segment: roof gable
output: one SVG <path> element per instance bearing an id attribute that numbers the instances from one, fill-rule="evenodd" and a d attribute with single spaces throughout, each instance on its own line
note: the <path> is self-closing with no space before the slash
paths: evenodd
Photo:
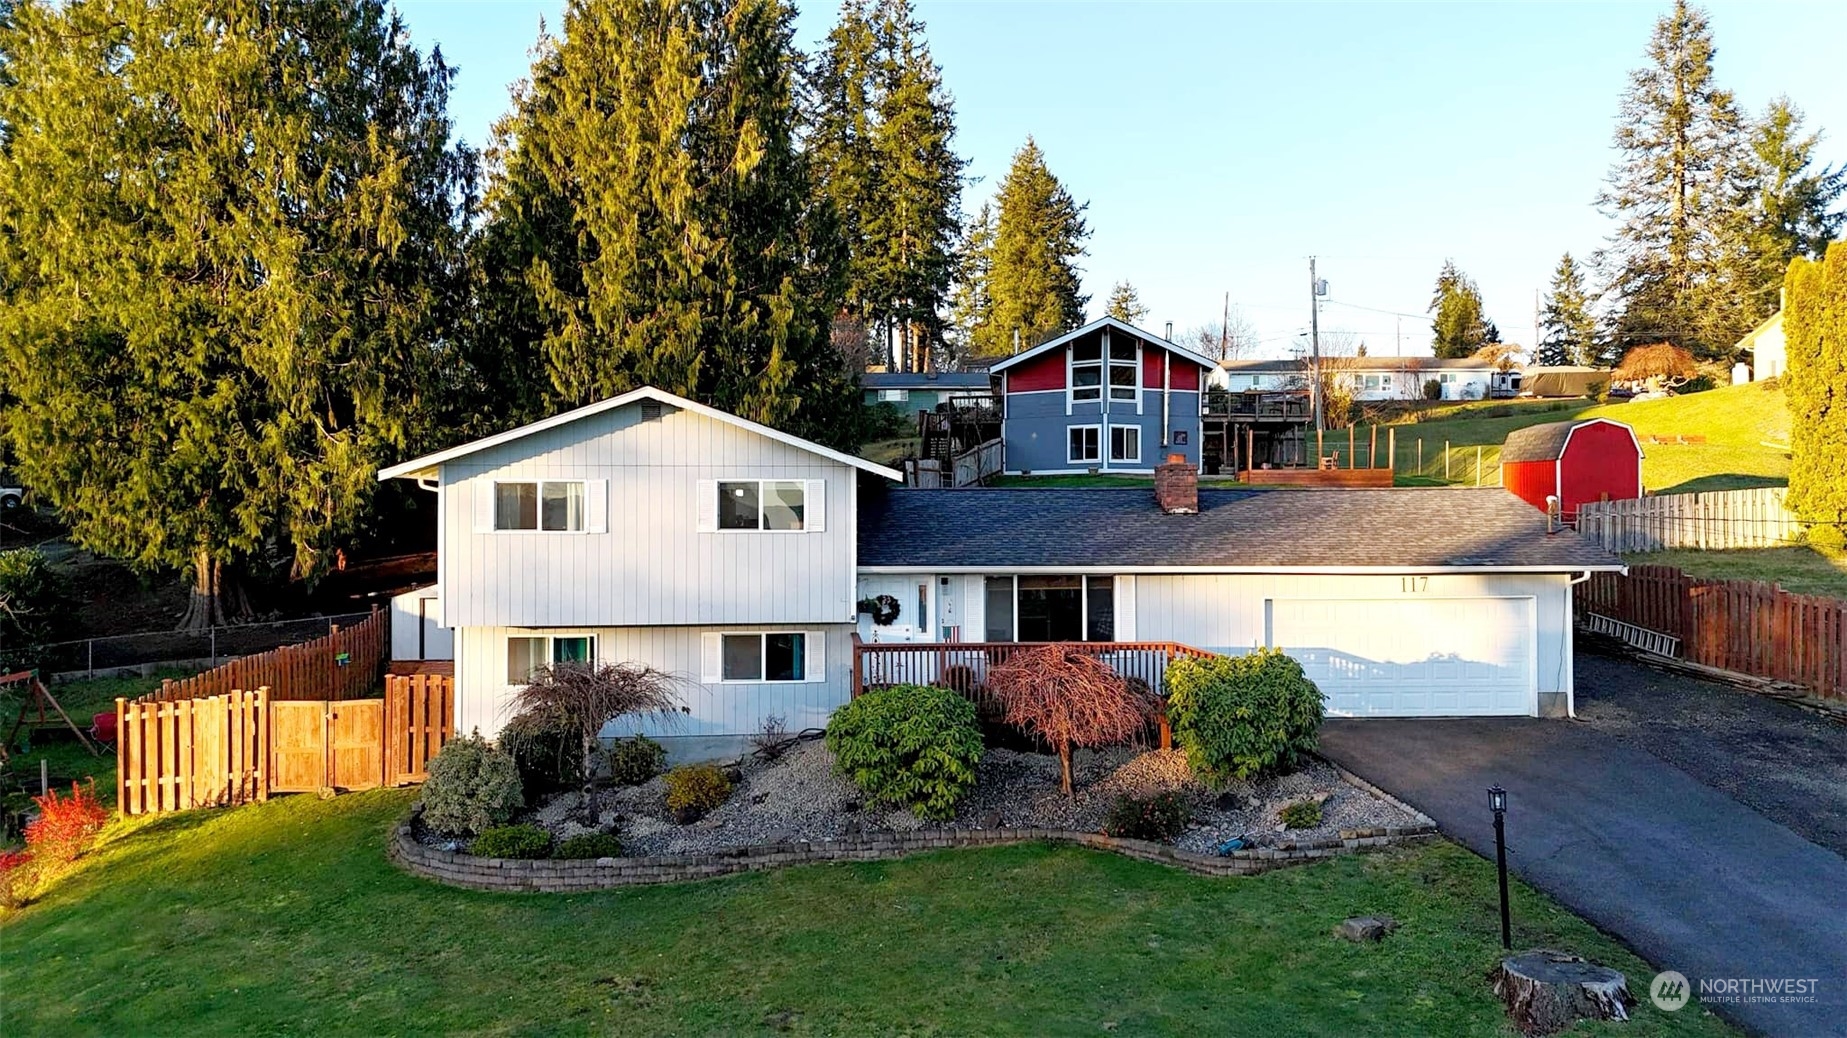
<path id="1" fill-rule="evenodd" d="M 377 477 L 380 481 L 396 478 L 426 478 L 433 475 L 440 465 L 542 432 L 560 427 L 642 400 L 652 400 L 741 428 L 833 461 L 900 482 L 904 479 L 899 471 L 806 440 L 654 387 L 641 388 L 519 427 L 397 464 L 380 470 Z"/>
<path id="2" fill-rule="evenodd" d="M 1502 446 L 1500 460 L 1503 464 L 1538 461 L 1554 461 L 1562 457 L 1573 433 L 1579 428 L 1596 425 L 1607 425 L 1623 430 L 1635 444 L 1638 457 L 1643 454 L 1631 428 L 1623 423 L 1605 418 L 1593 418 L 1585 420 L 1557 422 L 1525 427 L 1509 433 Z"/>
<path id="3" fill-rule="evenodd" d="M 1065 346 L 1089 333 L 1104 328 L 1123 332 L 1158 348 L 1168 351 L 1205 369 L 1211 369 L 1216 362 L 1204 356 L 1163 338 L 1111 317 L 1106 316 L 991 365 L 988 371 L 998 372 Z"/>

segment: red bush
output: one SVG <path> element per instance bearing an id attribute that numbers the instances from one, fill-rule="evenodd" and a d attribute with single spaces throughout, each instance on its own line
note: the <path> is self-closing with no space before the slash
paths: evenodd
<path id="1" fill-rule="evenodd" d="M 108 819 L 108 811 L 96 800 L 93 779 L 87 789 L 73 782 L 71 795 L 63 798 L 54 790 L 34 799 L 40 810 L 39 816 L 26 825 L 25 836 L 27 846 L 45 858 L 55 861 L 68 861 L 80 856 Z"/>
<path id="2" fill-rule="evenodd" d="M 28 873 L 32 858 L 30 851 L 0 851 L 0 907 L 17 908 L 24 902 L 30 885 Z"/>
<path id="3" fill-rule="evenodd" d="M 1062 790 L 1073 796 L 1072 753 L 1075 747 L 1095 748 L 1129 741 L 1145 728 L 1155 704 L 1142 688 L 1131 684 L 1094 655 L 1071 651 L 1059 645 L 1048 645 L 1015 653 L 988 673 L 988 688 L 1003 702 L 1005 722 L 1032 731 L 1047 741 L 1060 756 Z"/>

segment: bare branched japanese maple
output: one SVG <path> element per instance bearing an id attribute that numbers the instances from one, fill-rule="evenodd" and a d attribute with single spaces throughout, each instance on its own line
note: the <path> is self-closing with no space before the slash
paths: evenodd
<path id="1" fill-rule="evenodd" d="M 582 753 L 582 799 L 579 809 L 588 824 L 595 824 L 598 814 L 594 788 L 600 733 L 607 723 L 621 716 L 676 718 L 681 711 L 680 678 L 638 663 L 596 664 L 569 662 L 540 667 L 514 697 L 513 706 L 520 715 L 533 715 L 580 737 Z"/>
<path id="2" fill-rule="evenodd" d="M 1068 795 L 1074 795 L 1072 755 L 1076 747 L 1095 748 L 1126 742 L 1142 732 L 1153 714 L 1153 697 L 1121 676 L 1097 657 L 1048 644 L 1018 652 L 988 672 L 987 688 L 1003 703 L 1005 721 L 1037 734 L 1053 747 L 1061 761 L 1061 789 Z"/>

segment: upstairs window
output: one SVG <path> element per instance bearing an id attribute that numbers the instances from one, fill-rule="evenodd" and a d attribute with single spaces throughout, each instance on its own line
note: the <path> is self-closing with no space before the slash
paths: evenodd
<path id="1" fill-rule="evenodd" d="M 1138 348 L 1134 341 L 1110 344 L 1109 373 L 1110 399 L 1115 400 L 1135 401 L 1137 397 Z"/>
<path id="2" fill-rule="evenodd" d="M 1071 347 L 1072 367 L 1072 400 L 1077 401 L 1094 401 L 1100 399 L 1103 374 L 1102 348 L 1100 342 L 1078 343 Z"/>
<path id="3" fill-rule="evenodd" d="M 724 530 L 802 531 L 805 527 L 806 489 L 805 481 L 773 480 L 718 481 L 718 528 Z"/>
<path id="4" fill-rule="evenodd" d="M 586 483 L 581 480 L 544 480 L 540 481 L 500 482 L 494 483 L 494 531 L 584 532 L 586 528 Z"/>

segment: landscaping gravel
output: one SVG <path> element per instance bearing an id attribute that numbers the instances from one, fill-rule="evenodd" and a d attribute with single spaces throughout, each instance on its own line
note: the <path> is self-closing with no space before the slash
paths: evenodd
<path id="1" fill-rule="evenodd" d="M 1259 845 L 1334 838 L 1344 829 L 1416 825 L 1425 819 L 1344 780 L 1330 764 L 1312 757 L 1291 775 L 1212 790 L 1193 780 L 1182 753 L 1122 747 L 1098 752 L 1080 751 L 1074 756 L 1075 799 L 1060 792 L 1057 756 L 999 748 L 986 750 L 977 768 L 977 784 L 963 800 L 948 828 L 1055 828 L 1099 832 L 1110 805 L 1119 797 L 1178 791 L 1191 803 L 1191 824 L 1174 844 L 1181 849 L 1210 853 L 1231 837 L 1250 837 Z M 666 807 L 664 779 L 602 792 L 602 825 L 614 825 L 628 855 L 687 854 L 768 843 L 838 839 L 864 831 L 914 830 L 930 824 L 907 811 L 867 811 L 861 790 L 834 773 L 832 755 L 819 739 L 803 740 L 773 763 L 747 758 L 737 765 L 737 784 L 726 803 L 695 823 L 676 825 Z M 573 819 L 578 794 L 566 791 L 531 813 L 530 819 L 564 838 L 584 830 Z M 1312 829 L 1284 830 L 1276 815 L 1282 806 L 1310 797 L 1322 800 L 1323 822 Z"/>

